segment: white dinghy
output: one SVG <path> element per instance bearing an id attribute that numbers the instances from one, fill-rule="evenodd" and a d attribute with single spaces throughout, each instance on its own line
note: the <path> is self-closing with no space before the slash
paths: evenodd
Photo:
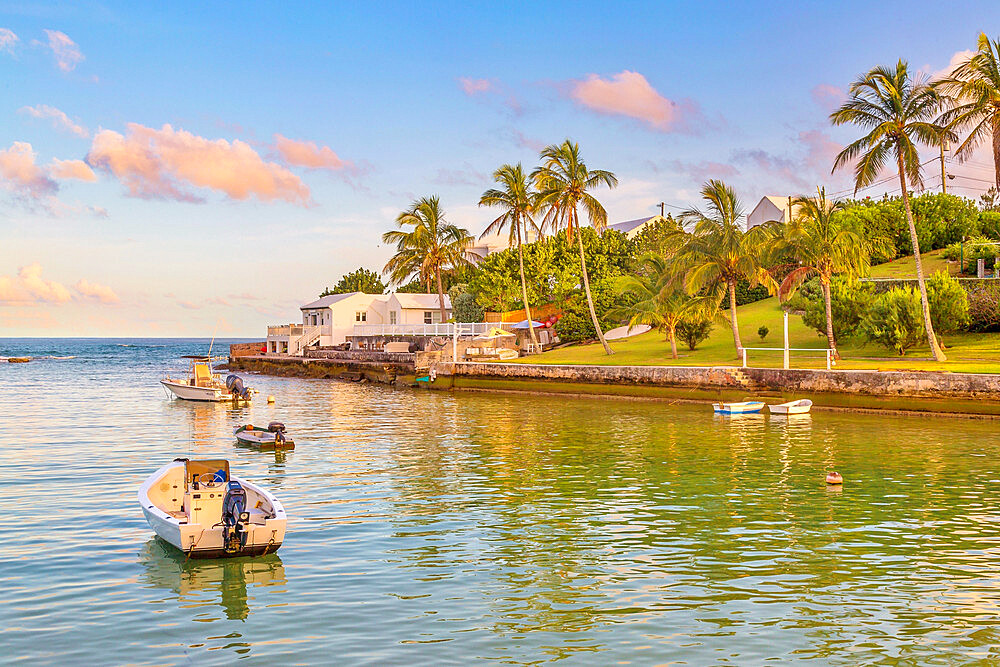
<path id="1" fill-rule="evenodd" d="M 804 414 L 809 412 L 813 404 L 811 400 L 807 399 L 801 399 L 780 404 L 772 405 L 768 405 L 769 412 L 772 414 L 783 414 L 787 415 L 794 414 Z"/>
<path id="2" fill-rule="evenodd" d="M 214 373 L 211 365 L 213 361 L 225 359 L 225 357 L 195 356 L 183 357 L 191 362 L 187 377 L 165 377 L 160 380 L 161 385 L 177 398 L 190 401 L 209 402 L 233 401 L 238 404 L 248 404 L 255 390 L 245 387 L 241 378 L 231 373 L 223 380 L 220 374 Z"/>
<path id="3" fill-rule="evenodd" d="M 138 499 L 146 519 L 158 536 L 192 558 L 220 558 L 240 556 L 256 556 L 277 551 L 283 542 L 287 519 L 281 503 L 271 494 L 254 483 L 230 476 L 228 460 L 191 460 L 179 458 L 157 470 L 143 483 L 138 492 Z"/>

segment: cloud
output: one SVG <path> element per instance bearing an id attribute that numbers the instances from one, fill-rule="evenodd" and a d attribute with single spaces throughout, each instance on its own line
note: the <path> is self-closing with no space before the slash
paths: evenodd
<path id="1" fill-rule="evenodd" d="M 431 180 L 434 184 L 449 185 L 464 185 L 484 187 L 492 181 L 490 175 L 475 169 L 467 162 L 457 169 L 440 168 Z"/>
<path id="2" fill-rule="evenodd" d="M 45 29 L 44 31 L 48 37 L 48 46 L 52 51 L 55 57 L 57 66 L 62 72 L 69 72 L 75 69 L 76 67 L 84 58 L 77 44 L 64 33 L 58 31 Z"/>
<path id="3" fill-rule="evenodd" d="M 63 303 L 71 300 L 72 296 L 68 289 L 58 282 L 45 280 L 41 277 L 42 271 L 41 265 L 37 262 L 27 266 L 20 267 L 17 276 L 0 276 L 0 303 L 7 304 L 48 303 Z"/>
<path id="4" fill-rule="evenodd" d="M 811 89 L 810 94 L 814 102 L 827 112 L 832 112 L 840 106 L 846 99 L 846 94 L 844 90 L 832 85 L 823 83 L 817 85 Z"/>
<path id="5" fill-rule="evenodd" d="M 503 106 L 516 115 L 520 115 L 523 110 L 521 103 L 510 90 L 495 79 L 459 77 L 458 82 L 465 95 L 475 98 L 485 98 L 500 99 Z"/>
<path id="6" fill-rule="evenodd" d="M 342 160 L 333 150 L 326 146 L 318 147 L 317 143 L 290 139 L 279 134 L 274 134 L 274 146 L 286 164 L 314 169 L 340 170 L 353 167 L 352 163 Z"/>
<path id="7" fill-rule="evenodd" d="M 654 129 L 664 132 L 690 131 L 692 123 L 701 122 L 701 115 L 696 105 L 689 101 L 676 102 L 665 97 L 653 88 L 641 73 L 625 70 L 607 79 L 591 73 L 583 80 L 572 82 L 569 96 L 580 105 L 601 114 L 626 116 L 637 120 Z"/>
<path id="8" fill-rule="evenodd" d="M 966 62 L 974 56 L 977 52 L 970 50 L 961 50 L 952 55 L 947 66 L 931 73 L 930 78 L 934 80 L 949 76 L 957 66 Z M 928 71 L 930 66 L 925 66 Z"/>
<path id="9" fill-rule="evenodd" d="M 117 304 L 121 300 L 111 287 L 89 282 L 85 279 L 81 279 L 75 284 L 74 289 L 83 297 L 106 304 Z"/>
<path id="10" fill-rule="evenodd" d="M 15 46 L 19 41 L 18 37 L 12 30 L 5 28 L 0 28 L 0 52 L 5 51 L 13 56 Z"/>
<path id="11" fill-rule="evenodd" d="M 247 300 L 254 301 L 263 300 L 264 297 L 254 295 L 247 293 L 242 293 L 240 294 L 231 294 L 227 295 L 227 299 L 238 300 Z"/>
<path id="12" fill-rule="evenodd" d="M 466 95 L 473 96 L 491 91 L 496 89 L 496 83 L 488 79 L 461 77 L 458 80 L 460 86 Z"/>
<path id="13" fill-rule="evenodd" d="M 95 135 L 86 161 L 89 165 L 112 174 L 120 180 L 132 196 L 143 198 L 157 198 L 193 202 L 204 201 L 189 190 L 189 186 L 214 190 L 238 201 L 254 196 L 263 201 L 281 200 L 304 206 L 311 202 L 309 189 L 295 174 L 277 163 L 264 161 L 250 145 L 239 140 L 207 139 L 183 130 L 176 130 L 167 123 L 159 130 L 130 122 L 125 135 L 109 130 L 102 130 Z"/>
<path id="14" fill-rule="evenodd" d="M 54 128 L 67 131 L 81 138 L 86 138 L 90 135 L 86 128 L 70 119 L 64 112 L 58 109 L 47 105 L 42 104 L 34 107 L 28 106 L 22 107 L 19 112 L 27 114 L 35 118 L 42 119 L 51 119 Z"/>
<path id="15" fill-rule="evenodd" d="M 200 309 L 203 307 L 200 305 L 187 300 L 179 300 L 175 303 L 179 306 L 186 309 Z"/>
<path id="16" fill-rule="evenodd" d="M 0 324 L 5 329 L 22 329 L 26 328 L 45 329 L 54 329 L 65 324 L 60 322 L 50 313 L 44 310 L 22 309 L 7 311 L 0 313 Z"/>
<path id="17" fill-rule="evenodd" d="M 35 153 L 30 143 L 22 142 L 14 142 L 10 148 L 0 150 L 0 186 L 19 195 L 26 196 L 32 199 L 40 200 L 55 194 L 58 190 L 58 184 L 47 175 L 44 170 L 35 164 Z"/>
<path id="18" fill-rule="evenodd" d="M 49 174 L 53 177 L 59 179 L 73 179 L 91 182 L 97 181 L 97 177 L 93 170 L 83 160 L 64 160 L 54 159 L 49 167 Z"/>
<path id="19" fill-rule="evenodd" d="M 695 183 L 701 184 L 712 178 L 719 179 L 731 178 L 741 173 L 738 168 L 730 164 L 711 161 L 685 162 L 678 160 L 673 160 L 666 165 L 669 170 L 682 173 Z M 654 171 L 660 172 L 659 168 L 654 165 Z"/>
<path id="20" fill-rule="evenodd" d="M 209 304 L 229 307 L 232 304 L 225 299 L 220 297 L 213 297 L 206 300 L 206 303 Z"/>

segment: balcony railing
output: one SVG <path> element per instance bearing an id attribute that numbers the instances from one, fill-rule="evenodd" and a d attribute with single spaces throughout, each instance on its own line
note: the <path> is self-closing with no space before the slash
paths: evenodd
<path id="1" fill-rule="evenodd" d="M 466 323 L 412 324 L 392 325 L 386 324 L 354 325 L 352 335 L 356 337 L 371 336 L 453 336 L 457 326 L 459 335 L 465 336 L 470 335 L 478 335 L 487 333 L 491 327 L 498 325 L 483 322 L 481 323 Z"/>
<path id="2" fill-rule="evenodd" d="M 292 324 L 286 325 L 267 326 L 267 336 L 290 336 L 297 337 L 303 334 L 305 327 L 302 325 L 297 325 Z"/>

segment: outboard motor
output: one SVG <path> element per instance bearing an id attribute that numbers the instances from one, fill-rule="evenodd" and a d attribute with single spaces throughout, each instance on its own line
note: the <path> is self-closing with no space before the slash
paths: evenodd
<path id="1" fill-rule="evenodd" d="M 284 434 L 286 429 L 284 423 L 273 421 L 268 424 L 268 431 L 275 434 L 275 443 L 276 445 L 284 443 L 286 439 Z"/>
<path id="2" fill-rule="evenodd" d="M 250 390 L 244 386 L 242 379 L 238 375 L 230 374 L 226 378 L 226 387 L 234 396 L 249 400 L 250 396 Z"/>
<path id="3" fill-rule="evenodd" d="M 249 514 L 246 510 L 246 504 L 247 498 L 245 490 L 238 481 L 230 481 L 227 486 L 227 491 L 223 503 L 222 517 L 223 529 L 223 548 L 228 553 L 236 553 L 242 550 L 247 540 L 247 525 L 249 521 Z"/>

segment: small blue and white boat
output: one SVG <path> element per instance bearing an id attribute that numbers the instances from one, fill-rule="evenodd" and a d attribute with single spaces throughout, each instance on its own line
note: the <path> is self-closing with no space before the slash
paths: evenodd
<path id="1" fill-rule="evenodd" d="M 718 403 L 713 404 L 715 413 L 724 414 L 747 414 L 758 413 L 762 411 L 765 405 L 762 401 L 746 401 L 744 402 Z"/>

